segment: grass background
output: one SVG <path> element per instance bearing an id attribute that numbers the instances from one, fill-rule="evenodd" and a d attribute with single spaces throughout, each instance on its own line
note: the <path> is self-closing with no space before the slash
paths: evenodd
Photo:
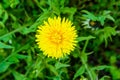
<path id="1" fill-rule="evenodd" d="M 82 57 L 86 57 L 86 63 L 89 67 L 92 72 L 91 74 L 94 74 L 95 80 L 108 80 L 120 80 L 120 32 L 119 34 L 120 26 L 120 1 L 118 0 L 111 0 L 107 1 L 103 0 L 92 0 L 94 1 L 88 0 L 1 0 L 0 3 L 0 80 L 81 80 L 85 79 L 86 80 L 90 80 L 89 74 L 87 72 L 80 58 L 81 55 L 77 52 L 77 50 L 82 51 L 82 50 L 85 45 L 85 41 L 89 39 L 89 42 L 86 48 L 86 53 L 89 53 L 89 55 L 85 56 L 82 55 Z M 42 24 L 45 19 L 46 21 L 48 17 L 55 17 L 53 16 L 58 16 L 65 17 L 72 21 L 73 23 L 76 27 L 78 34 L 79 38 L 78 36 L 79 41 L 78 45 L 80 48 L 73 51 L 70 55 L 65 57 L 65 58 L 59 60 L 48 58 L 42 54 L 42 53 L 38 48 L 35 41 L 35 36 L 37 27 Z M 100 23 L 94 26 L 97 27 L 101 28 L 97 30 L 85 29 L 84 30 L 83 22 L 87 19 L 88 19 L 99 22 Z M 95 39 L 91 38 L 95 37 Z"/>

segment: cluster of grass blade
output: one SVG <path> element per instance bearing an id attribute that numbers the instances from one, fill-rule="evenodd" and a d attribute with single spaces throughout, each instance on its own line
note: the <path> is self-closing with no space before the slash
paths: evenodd
<path id="1" fill-rule="evenodd" d="M 120 57 L 120 43 L 119 39 L 120 35 L 120 1 L 118 0 L 112 0 L 108 1 L 102 0 L 95 0 L 91 1 L 87 0 L 35 0 L 1 0 L 0 3 L 0 80 L 80 80 L 78 79 L 83 80 L 83 79 L 88 80 L 92 79 L 93 80 L 119 80 L 120 78 L 119 73 L 120 75 L 120 61 L 119 63 Z M 58 16 L 65 17 L 72 21 L 74 26 L 76 26 L 76 28 L 78 35 L 78 46 L 70 55 L 58 60 L 50 58 L 48 58 L 42 54 L 43 53 L 39 50 L 37 45 L 35 41 L 35 36 L 37 27 L 50 17 L 55 17 L 53 16 Z M 85 20 L 89 20 L 89 19 L 94 22 L 93 24 L 97 24 L 96 26 L 101 27 L 97 29 L 84 29 L 83 23 Z M 95 23 L 98 22 L 99 22 L 99 24 Z"/>

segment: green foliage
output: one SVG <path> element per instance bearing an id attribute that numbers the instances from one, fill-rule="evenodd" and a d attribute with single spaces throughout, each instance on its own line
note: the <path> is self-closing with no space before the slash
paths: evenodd
<path id="1" fill-rule="evenodd" d="M 82 0 L 84 1 L 76 0 L 21 0 L 1 0 L 0 3 L 0 80 L 119 80 L 120 78 L 119 73 L 120 75 L 120 68 L 119 63 L 120 57 L 119 52 L 120 54 L 120 43 L 119 39 L 120 35 L 120 18 L 119 20 L 120 14 L 119 16 L 120 10 L 120 1 L 114 0 L 110 0 L 109 2 L 104 0 L 95 0 L 92 2 L 88 0 Z M 53 17 L 55 16 L 59 16 L 67 18 L 73 22 L 73 24 L 77 30 L 78 36 L 77 40 L 78 42 L 76 49 L 68 56 L 65 56 L 65 57 L 58 60 L 50 58 L 45 57 L 43 54 L 38 48 L 37 43 L 36 45 L 35 38 L 36 30 L 38 26 L 43 24 L 43 21 L 47 21 L 48 17 Z M 87 25 L 91 29 L 87 29 L 83 28 Z M 82 24 L 86 24 L 85 26 Z M 89 22 L 92 21 L 92 23 Z"/>
<path id="2" fill-rule="evenodd" d="M 86 36 L 88 37 L 78 37 L 77 40 L 78 42 L 86 40 L 94 39 L 96 37 L 90 36 Z"/>
<path id="3" fill-rule="evenodd" d="M 4 62 L 0 63 L 0 65 L 1 69 L 0 67 L 0 73 L 5 72 L 11 64 L 12 63 L 7 62 Z"/>
<path id="4" fill-rule="evenodd" d="M 81 66 L 77 71 L 74 76 L 73 80 L 76 80 L 74 79 L 81 75 L 85 72 L 85 67 L 83 66 Z"/>
<path id="5" fill-rule="evenodd" d="M 24 75 L 19 73 L 15 71 L 12 71 L 13 75 L 15 78 L 15 80 L 27 80 Z"/>
<path id="6" fill-rule="evenodd" d="M 115 21 L 114 18 L 110 15 L 111 11 L 103 11 L 102 14 L 96 15 L 96 16 L 93 14 L 85 10 L 82 10 L 83 13 L 87 13 L 83 15 L 85 18 L 95 21 L 99 21 L 102 26 L 105 24 L 105 20 L 108 19 L 114 22 Z"/>
<path id="7" fill-rule="evenodd" d="M 115 29 L 117 28 L 113 27 L 106 27 L 103 29 L 99 30 L 94 33 L 97 35 L 99 35 L 99 39 L 100 43 L 101 43 L 105 41 L 105 45 L 106 47 L 108 43 L 108 39 L 110 39 L 112 42 L 112 36 L 115 36 L 117 33 Z"/>
<path id="8" fill-rule="evenodd" d="M 12 46 L 4 44 L 5 43 L 0 42 L 0 48 L 14 48 Z"/>

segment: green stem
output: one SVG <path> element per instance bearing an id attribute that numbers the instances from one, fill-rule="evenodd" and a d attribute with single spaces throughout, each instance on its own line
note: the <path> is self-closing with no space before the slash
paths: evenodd
<path id="1" fill-rule="evenodd" d="M 85 44 L 82 51 L 82 54 L 84 54 L 87 46 L 88 45 L 88 41 L 90 40 L 86 40 Z"/>
<path id="2" fill-rule="evenodd" d="M 94 80 L 90 69 L 89 68 L 89 67 L 82 56 L 81 57 L 82 62 L 85 67 L 85 68 L 88 73 L 91 80 Z"/>
<path id="3" fill-rule="evenodd" d="M 92 73 L 87 63 L 87 54 L 86 56 L 85 51 L 87 47 L 89 40 L 86 40 L 85 45 L 84 46 L 80 57 L 83 64 L 84 65 L 87 72 L 91 80 L 94 80 Z M 80 54 L 80 51 L 79 52 Z"/>

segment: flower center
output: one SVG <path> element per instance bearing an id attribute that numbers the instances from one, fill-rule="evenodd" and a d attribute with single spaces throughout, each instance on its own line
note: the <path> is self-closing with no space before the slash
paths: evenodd
<path id="1" fill-rule="evenodd" d="M 58 32 L 56 32 L 54 33 L 50 36 L 51 43 L 52 42 L 56 44 L 58 44 L 62 42 L 62 35 Z"/>

